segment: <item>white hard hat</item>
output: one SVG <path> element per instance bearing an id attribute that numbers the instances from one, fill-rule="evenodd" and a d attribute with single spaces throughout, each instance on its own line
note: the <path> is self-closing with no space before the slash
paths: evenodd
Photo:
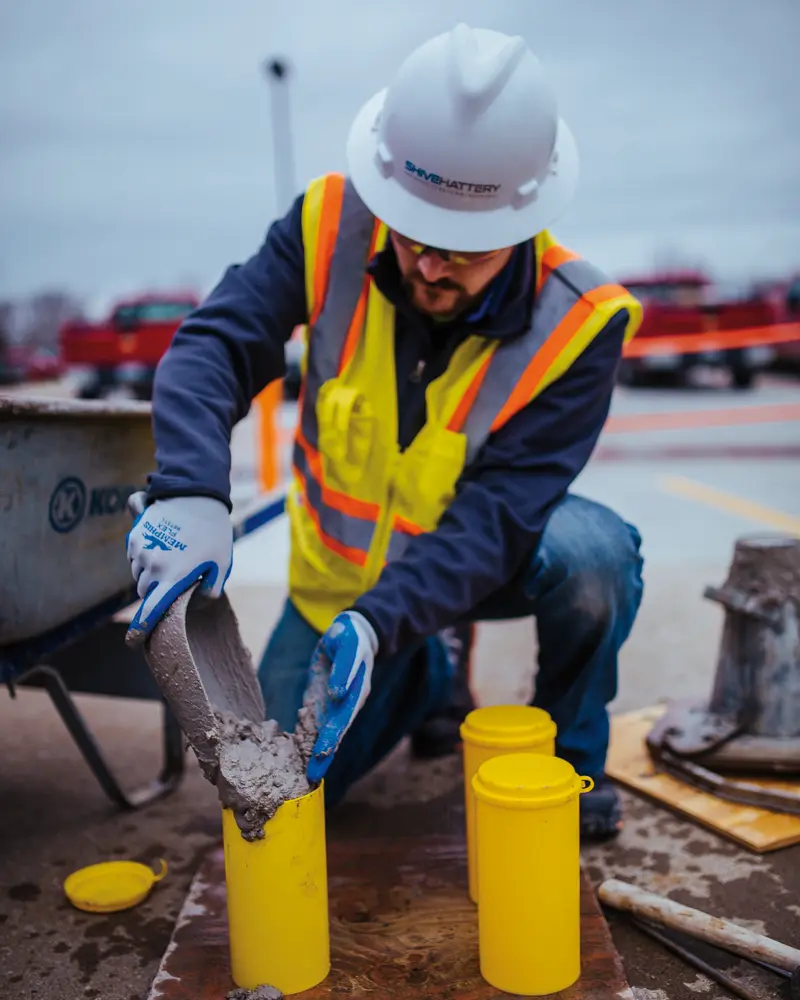
<path id="1" fill-rule="evenodd" d="M 578 156 L 574 138 L 560 116 L 540 63 L 521 37 L 461 25 L 426 42 L 405 59 L 392 83 L 363 106 L 353 123 L 347 142 L 348 171 L 355 189 L 371 212 L 389 227 L 416 241 L 450 250 L 488 251 L 525 241 L 551 225 L 572 200 L 578 181 Z"/>

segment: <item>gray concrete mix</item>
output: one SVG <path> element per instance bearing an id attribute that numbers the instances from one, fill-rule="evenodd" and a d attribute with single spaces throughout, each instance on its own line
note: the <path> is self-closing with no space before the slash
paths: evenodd
<path id="1" fill-rule="evenodd" d="M 5 1000 L 144 1000 L 199 858 L 222 836 L 218 798 L 190 756 L 187 776 L 176 794 L 137 813 L 120 814 L 105 799 L 43 692 L 24 690 L 14 701 L 0 696 L 0 928 L 0 996 Z M 615 507 L 641 527 L 645 540 L 645 598 L 634 631 L 622 654 L 616 712 L 644 706 L 671 696 L 705 696 L 713 674 L 722 615 L 717 607 L 702 599 L 704 585 L 723 582 L 736 536 L 764 528 L 764 524 L 668 494 L 659 484 L 665 474 L 687 476 L 800 518 L 797 465 L 783 460 L 702 460 L 677 462 L 593 462 L 578 483 L 582 491 Z M 800 847 L 757 856 L 626 791 L 626 827 L 616 842 L 582 851 L 592 881 L 618 876 L 796 944 L 800 939 Z M 404 743 L 354 790 L 330 818 L 331 830 L 359 835 L 434 830 L 445 813 L 459 821 L 461 776 L 458 758 L 427 764 L 411 761 Z M 240 543 L 229 591 L 245 640 L 257 660 L 282 604 L 286 529 L 276 525 Z M 151 777 L 159 768 L 160 714 L 152 704 L 84 696 L 77 699 L 119 777 L 129 788 Z M 117 858 L 169 863 L 168 875 L 135 910 L 104 916 L 74 910 L 63 896 L 62 880 L 79 866 Z M 479 627 L 475 689 L 480 702 L 524 701 L 534 683 L 534 623 L 527 621 Z M 719 999 L 727 994 L 615 918 L 611 924 L 638 1000 Z M 796 384 L 767 385 L 745 396 L 671 393 L 621 393 L 615 405 L 622 412 L 715 405 L 771 403 L 799 398 Z M 234 456 L 238 499 L 252 496 L 250 427 L 238 429 Z M 748 439 L 798 441 L 798 424 L 747 427 Z M 718 432 L 684 432 L 684 439 L 708 441 Z M 772 986 L 760 989 L 764 999 L 781 996 Z M 753 976 L 740 962 L 733 972 Z"/>

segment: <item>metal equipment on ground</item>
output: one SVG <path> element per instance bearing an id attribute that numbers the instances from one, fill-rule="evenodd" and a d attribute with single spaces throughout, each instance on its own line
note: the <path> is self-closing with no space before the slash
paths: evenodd
<path id="1" fill-rule="evenodd" d="M 661 768 L 698 788 L 735 802 L 800 816 L 800 791 L 765 789 L 746 779 L 751 775 L 800 776 L 800 538 L 767 536 L 742 538 L 737 543 L 727 579 L 722 587 L 708 587 L 704 594 L 726 610 L 715 679 L 710 700 L 702 703 L 674 703 L 646 736 L 650 753 Z"/>
<path id="2" fill-rule="evenodd" d="M 105 794 L 122 809 L 135 809 L 171 792 L 180 782 L 184 766 L 183 739 L 179 723 L 166 704 L 141 650 L 126 647 L 127 620 L 120 613 L 138 600 L 125 553 L 125 536 L 130 527 L 127 498 L 145 486 L 147 473 L 155 466 L 149 403 L 27 398 L 0 398 L 0 564 L 11 569 L 0 576 L 0 679 L 14 696 L 17 687 L 44 687 Z M 161 701 L 164 706 L 164 763 L 158 778 L 142 788 L 127 792 L 112 772 L 72 696 L 81 693 Z M 283 513 L 283 496 L 260 497 L 233 521 L 235 542 Z"/>
<path id="3" fill-rule="evenodd" d="M 756 1000 L 756 994 L 685 948 L 654 930 L 651 925 L 656 924 L 682 933 L 767 968 L 789 979 L 792 1000 L 800 997 L 800 950 L 789 945 L 757 933 L 721 917 L 717 917 L 617 879 L 608 879 L 598 887 L 598 897 L 602 903 L 632 916 L 636 925 L 691 963 L 746 1000 Z"/>

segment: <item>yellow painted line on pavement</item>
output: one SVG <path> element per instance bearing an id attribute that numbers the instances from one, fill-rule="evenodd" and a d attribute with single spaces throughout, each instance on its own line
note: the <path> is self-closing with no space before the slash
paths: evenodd
<path id="1" fill-rule="evenodd" d="M 800 518 L 787 513 L 687 478 L 679 476 L 665 476 L 659 478 L 659 487 L 665 491 L 750 520 L 788 534 L 800 536 Z"/>

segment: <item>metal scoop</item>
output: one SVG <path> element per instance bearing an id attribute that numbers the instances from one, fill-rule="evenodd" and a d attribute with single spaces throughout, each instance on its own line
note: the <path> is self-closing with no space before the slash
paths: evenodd
<path id="1" fill-rule="evenodd" d="M 226 593 L 215 599 L 207 598 L 197 582 L 175 600 L 145 641 L 143 651 L 153 676 L 187 739 L 193 748 L 205 775 L 212 783 L 216 783 L 219 766 L 219 746 L 221 734 L 221 716 L 232 715 L 237 719 L 259 723 L 265 720 L 265 706 L 250 653 L 242 640 L 236 616 Z M 134 518 L 144 510 L 143 496 L 137 493 L 129 497 L 128 510 Z"/>
<path id="2" fill-rule="evenodd" d="M 176 599 L 144 643 L 143 650 L 151 671 L 188 741 L 193 748 L 206 777 L 215 784 L 219 766 L 219 747 L 221 735 L 221 717 L 228 713 L 241 720 L 260 722 L 265 719 L 265 706 L 250 653 L 243 642 L 235 613 L 225 592 L 218 599 L 209 599 L 196 584 Z"/>

